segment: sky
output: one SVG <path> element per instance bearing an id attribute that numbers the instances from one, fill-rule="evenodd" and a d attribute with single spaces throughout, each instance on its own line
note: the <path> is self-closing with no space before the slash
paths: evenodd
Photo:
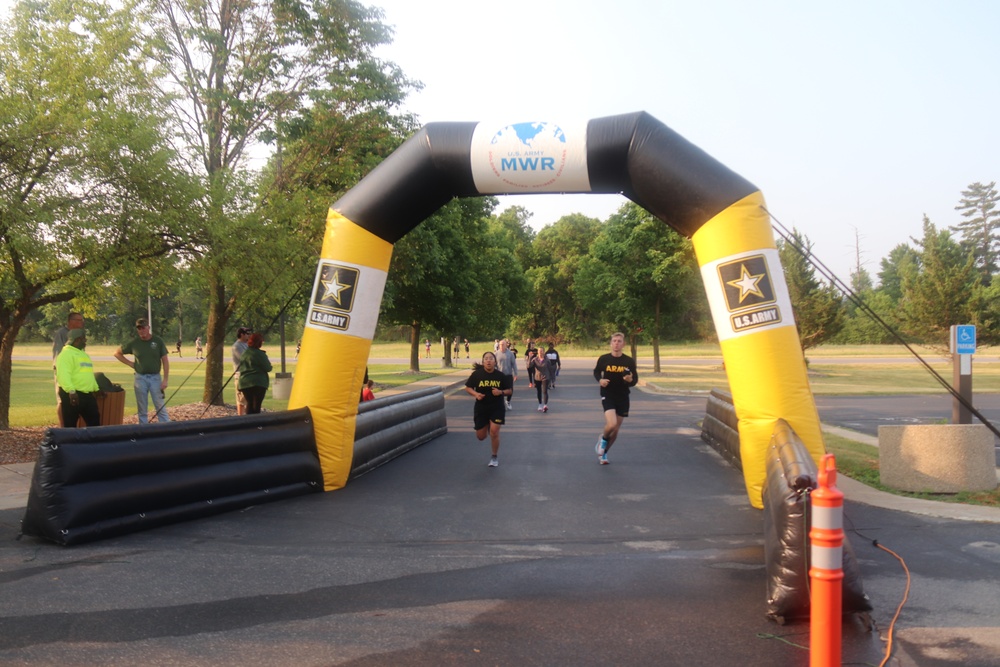
<path id="1" fill-rule="evenodd" d="M 761 189 L 771 214 L 786 227 L 799 229 L 813 244 L 814 254 L 846 283 L 858 260 L 874 276 L 893 246 L 921 237 L 923 215 L 943 229 L 962 220 L 955 208 L 970 183 L 1000 181 L 1000 3 L 993 0 L 841 0 L 832 3 L 791 0 L 502 0 L 360 0 L 384 10 L 384 22 L 395 29 L 394 43 L 377 51 L 425 86 L 405 103 L 422 124 L 441 121 L 544 121 L 561 124 L 644 110 Z M 627 200 L 617 195 L 574 194 L 503 197 L 499 211 L 516 204 L 532 212 L 530 223 L 536 230 L 576 212 L 604 220 Z M 0 13 L 7 14 L 13 1 L 0 0 Z"/>
<path id="2" fill-rule="evenodd" d="M 846 283 L 858 260 L 874 277 L 891 248 L 921 236 L 924 214 L 941 229 L 963 220 L 955 208 L 970 183 L 1000 181 L 1000 3 L 989 0 L 876 0 L 827 2 L 715 0 L 506 0 L 497 3 L 462 0 L 374 0 L 364 3 L 384 9 L 384 22 L 395 29 L 394 43 L 378 52 L 425 85 L 405 105 L 421 121 L 542 120 L 559 124 L 644 110 L 761 189 L 772 215 L 786 227 L 799 229 L 813 244 L 814 254 Z M 627 200 L 618 195 L 552 195 L 505 196 L 498 211 L 515 204 L 529 209 L 536 230 L 576 211 L 604 220 Z"/>

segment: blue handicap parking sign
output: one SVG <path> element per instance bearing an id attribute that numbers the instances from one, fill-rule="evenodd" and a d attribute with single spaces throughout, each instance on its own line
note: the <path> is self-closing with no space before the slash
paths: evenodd
<path id="1" fill-rule="evenodd" d="M 960 354 L 974 354 L 976 349 L 976 329 L 975 325 L 956 325 L 955 353 Z"/>

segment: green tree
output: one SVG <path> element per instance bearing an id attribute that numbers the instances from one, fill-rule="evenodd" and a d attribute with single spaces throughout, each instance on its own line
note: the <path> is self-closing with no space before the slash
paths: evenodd
<path id="1" fill-rule="evenodd" d="M 862 267 L 859 267 L 855 270 L 851 271 L 850 276 L 850 284 L 851 288 L 854 292 L 859 293 L 870 290 L 875 287 L 872 278 L 868 271 Z"/>
<path id="2" fill-rule="evenodd" d="M 599 220 L 579 214 L 570 214 L 538 231 L 533 244 L 533 266 L 526 272 L 531 288 L 530 303 L 512 324 L 519 336 L 541 337 L 556 344 L 566 341 L 583 340 L 595 334 L 592 315 L 579 305 L 573 293 L 573 283 L 581 262 L 588 256 L 590 245 L 600 232 L 601 224 Z"/>
<path id="3" fill-rule="evenodd" d="M 515 257 L 523 268 L 529 268 L 535 264 L 533 243 L 537 235 L 535 231 L 530 227 L 529 222 L 532 214 L 524 208 L 519 206 L 511 206 L 494 217 L 491 226 L 496 234 L 500 236 L 504 247 L 511 248 Z"/>
<path id="4" fill-rule="evenodd" d="M 187 248 L 190 264 L 204 273 L 208 288 L 207 354 L 204 402 L 221 402 L 225 339 L 231 317 L 258 309 L 239 301 L 282 301 L 266 295 L 302 282 L 308 271 L 299 242 L 310 235 L 299 228 L 304 223 L 279 201 L 302 184 L 335 182 L 320 195 L 331 196 L 341 183 L 352 184 L 370 165 L 332 158 L 342 146 L 352 145 L 351 156 L 364 152 L 351 142 L 351 124 L 337 120 L 362 118 L 366 124 L 397 102 L 407 84 L 395 67 L 377 60 L 373 48 L 388 42 L 392 33 L 381 22 L 382 13 L 350 0 L 285 1 L 276 3 L 263 0 L 152 0 L 158 12 L 157 32 L 162 63 L 170 73 L 168 91 L 175 94 L 176 128 L 194 173 L 201 174 L 205 195 L 200 206 L 192 215 Z M 252 167 L 252 149 L 260 149 L 267 140 L 296 149 L 279 155 L 265 176 Z M 323 217 L 318 215 L 311 229 L 321 229 Z M 309 180 L 319 169 L 324 178 Z M 312 215 L 316 206 L 303 207 Z"/>
<path id="5" fill-rule="evenodd" d="M 903 275 L 902 296 L 899 303 L 901 322 L 905 333 L 921 342 L 948 348 L 951 324 L 976 323 L 979 317 L 974 306 L 980 301 L 982 288 L 976 268 L 975 256 L 953 240 L 948 230 L 940 230 L 924 215 L 922 239 L 915 242 L 919 245 L 917 270 Z"/>
<path id="6" fill-rule="evenodd" d="M 963 191 L 959 205 L 954 208 L 966 219 L 950 228 L 960 234 L 962 247 L 973 254 L 982 284 L 988 285 L 998 270 L 998 254 L 1000 254 L 1000 239 L 997 234 L 1000 224 L 1000 210 L 997 210 L 997 204 L 1000 200 L 1000 195 L 997 191 L 995 182 L 984 184 L 976 182 Z"/>
<path id="7" fill-rule="evenodd" d="M 9 428 L 11 352 L 19 330 L 32 312 L 50 305 L 70 302 L 90 316 L 96 315 L 94 306 L 113 283 L 134 279 L 142 259 L 162 255 L 172 249 L 179 212 L 188 208 L 191 193 L 163 136 L 164 110 L 153 85 L 144 41 L 142 8 L 130 1 L 113 7 L 105 2 L 54 0 L 50 2 L 22 2 L 14 6 L 9 22 L 0 23 L 0 246 L 5 258 L 0 264 L 0 428 Z"/>
<path id="8" fill-rule="evenodd" d="M 976 319 L 971 321 L 977 326 L 977 345 L 995 345 L 1000 342 L 1000 281 L 992 281 L 990 285 L 982 287 L 976 290 L 972 297 L 971 303 L 972 309 L 976 314 Z"/>
<path id="9" fill-rule="evenodd" d="M 637 334 L 641 330 L 649 334 L 653 347 L 654 372 L 660 372 L 659 338 L 670 330 L 677 331 L 676 322 L 682 321 L 698 301 L 697 294 L 704 300 L 698 267 L 690 241 L 634 203 L 626 203 L 604 224 L 599 235 L 591 244 L 589 256 L 582 263 L 574 285 L 574 293 L 583 306 L 599 314 L 616 329 L 629 333 L 634 356 Z"/>
<path id="10" fill-rule="evenodd" d="M 896 246 L 891 250 L 888 256 L 880 261 L 880 270 L 878 275 L 880 284 L 879 288 L 894 304 L 902 298 L 902 284 L 904 277 L 912 275 L 917 269 L 919 258 L 917 251 L 908 244 L 903 243 Z"/>
<path id="11" fill-rule="evenodd" d="M 504 330 L 513 311 L 519 307 L 526 290 L 522 269 L 509 238 L 504 236 L 502 225 L 491 226 L 489 216 L 497 200 L 492 197 L 454 200 L 426 219 L 395 244 L 380 315 L 382 323 L 410 326 L 410 370 L 419 372 L 420 344 L 424 337 L 482 336 L 484 332 Z"/>
<path id="12" fill-rule="evenodd" d="M 869 272 L 865 269 L 861 258 L 863 253 L 861 249 L 861 236 L 859 230 L 855 227 L 855 265 L 850 272 L 850 286 L 852 291 L 859 293 L 872 289 L 874 285 L 872 278 Z"/>
<path id="13" fill-rule="evenodd" d="M 852 302 L 848 302 L 845 307 L 843 327 L 830 341 L 835 343 L 850 345 L 863 345 L 886 344 L 898 342 L 895 336 L 864 310 L 860 308 Z M 869 290 L 855 293 L 883 322 L 897 332 L 900 330 L 896 309 L 896 302 L 884 290 Z"/>
<path id="14" fill-rule="evenodd" d="M 809 261 L 812 245 L 808 238 L 793 228 L 789 241 L 779 240 L 778 244 L 779 256 L 783 269 L 803 351 L 829 340 L 839 332 L 843 324 L 843 312 L 839 291 L 832 285 L 825 285 L 816 278 L 814 266 Z"/>

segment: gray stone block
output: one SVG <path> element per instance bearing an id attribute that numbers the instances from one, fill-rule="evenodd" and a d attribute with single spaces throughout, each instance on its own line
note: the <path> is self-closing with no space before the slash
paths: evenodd
<path id="1" fill-rule="evenodd" d="M 954 493 L 962 491 L 987 491 L 997 488 L 997 477 L 993 433 L 983 424 L 936 424 L 930 425 L 879 426 L 880 482 L 886 486 L 900 490 L 913 492 Z"/>

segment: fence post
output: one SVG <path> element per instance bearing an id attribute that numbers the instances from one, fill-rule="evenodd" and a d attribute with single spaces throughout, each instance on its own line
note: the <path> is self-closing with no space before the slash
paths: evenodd
<path id="1" fill-rule="evenodd" d="M 822 459 L 818 475 L 818 488 L 811 494 L 810 563 L 811 606 L 810 615 L 810 667 L 839 667 L 841 663 L 843 553 L 843 493 L 836 488 L 836 470 L 835 457 L 831 454 L 825 454 Z"/>

